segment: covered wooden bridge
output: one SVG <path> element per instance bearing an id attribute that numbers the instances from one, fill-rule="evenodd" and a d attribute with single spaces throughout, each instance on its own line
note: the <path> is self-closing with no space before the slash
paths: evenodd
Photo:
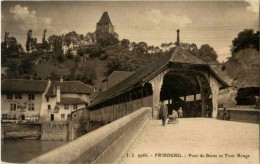
<path id="1" fill-rule="evenodd" d="M 143 68 L 108 90 L 101 92 L 95 100 L 87 107 L 90 111 L 90 121 L 109 123 L 130 113 L 143 107 L 151 107 L 150 117 L 154 119 L 159 119 L 159 102 L 162 101 L 168 100 L 170 108 L 169 110 L 175 109 L 177 107 L 182 106 L 185 114 L 185 110 L 196 110 L 197 116 L 204 116 L 206 112 L 210 108 L 212 112 L 211 117 L 216 118 L 218 110 L 218 95 L 219 89 L 228 87 L 228 84 L 222 79 L 214 65 L 210 65 L 205 63 L 200 59 L 192 55 L 186 50 L 179 46 L 179 41 L 173 52 L 173 53 L 165 56 Z M 186 96 L 193 95 L 194 97 L 194 104 L 191 104 L 188 108 L 186 105 Z M 200 101 L 198 102 L 195 97 L 200 93 Z M 196 115 L 188 115 L 186 117 L 191 117 Z"/>

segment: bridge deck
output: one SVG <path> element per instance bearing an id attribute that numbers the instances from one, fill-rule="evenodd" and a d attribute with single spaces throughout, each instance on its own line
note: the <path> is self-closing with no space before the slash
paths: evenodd
<path id="1" fill-rule="evenodd" d="M 171 164 L 176 163 L 180 164 L 203 163 L 219 164 L 220 163 L 235 163 L 237 164 L 254 163 L 258 164 L 259 160 L 259 124 L 254 124 L 237 122 L 216 120 L 208 118 L 186 118 L 178 120 L 180 121 L 175 124 L 167 124 L 165 127 L 161 126 L 161 120 L 151 120 L 134 142 L 132 146 L 128 151 L 128 153 L 123 157 L 122 164 L 131 164 L 136 163 L 141 164 L 145 163 L 154 164 L 167 163 Z M 182 157 L 172 157 L 175 153 L 180 154 Z M 167 157 L 162 157 L 163 153 L 169 153 Z M 237 154 L 244 155 L 250 155 L 248 156 L 238 157 Z M 205 154 L 216 155 L 218 157 L 208 156 Z M 234 155 L 234 157 L 230 156 L 228 157 L 224 154 Z M 205 157 L 199 157 L 202 153 Z M 143 155 L 142 159 L 139 155 Z M 219 155 L 223 155 L 223 157 L 219 157 Z M 161 157 L 159 157 L 160 153 Z"/>

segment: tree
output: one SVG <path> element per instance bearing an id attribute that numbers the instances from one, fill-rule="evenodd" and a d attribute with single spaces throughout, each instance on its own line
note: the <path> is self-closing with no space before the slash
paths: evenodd
<path id="1" fill-rule="evenodd" d="M 203 61 L 207 63 L 218 63 L 217 58 L 218 57 L 216 51 L 211 47 L 207 44 L 202 45 L 200 48 L 201 49 L 198 49 L 196 44 L 192 43 L 193 44 L 185 43 L 180 43 L 180 46 L 184 49 L 186 50 L 191 54 L 199 58 Z"/>
<path id="2" fill-rule="evenodd" d="M 112 34 L 108 32 L 106 32 L 96 31 L 97 41 L 97 42 L 100 46 L 104 47 L 112 45 L 115 45 L 119 43 L 119 41 L 117 37 L 116 38 L 116 34 Z"/>
<path id="3" fill-rule="evenodd" d="M 95 70 L 89 68 L 85 68 L 83 72 L 83 78 L 82 76 L 81 81 L 85 82 L 83 83 L 93 84 L 93 81 L 97 79 L 97 76 Z"/>
<path id="4" fill-rule="evenodd" d="M 63 36 L 52 35 L 52 37 L 51 35 L 48 39 L 48 42 L 53 45 L 53 51 L 59 54 L 62 54 L 62 50 Z"/>
<path id="5" fill-rule="evenodd" d="M 78 34 L 74 31 L 73 31 L 71 32 L 70 32 L 66 34 L 65 33 L 64 39 L 64 43 L 68 46 L 71 44 L 76 45 L 74 44 L 79 44 L 80 42 L 80 38 Z"/>
<path id="6" fill-rule="evenodd" d="M 28 74 L 33 72 L 33 64 L 31 59 L 30 58 L 26 58 L 22 60 L 19 71 L 20 74 Z"/>
<path id="7" fill-rule="evenodd" d="M 129 49 L 130 45 L 130 41 L 128 39 L 124 39 L 120 41 L 120 45 L 124 48 L 125 48 Z"/>
<path id="8" fill-rule="evenodd" d="M 132 46 L 132 51 L 137 54 L 140 55 L 145 54 L 143 53 L 147 53 L 148 49 L 148 47 L 147 43 L 143 42 L 139 42 L 137 45 L 134 41 L 131 46 Z"/>
<path id="9" fill-rule="evenodd" d="M 96 43 L 96 33 L 94 33 L 88 32 L 85 37 L 85 39 L 88 45 L 91 45 Z"/>
<path id="10" fill-rule="evenodd" d="M 2 47 L 1 51 L 3 59 L 4 62 L 5 58 L 6 57 L 11 57 L 18 56 L 23 50 L 22 45 L 18 43 L 15 37 L 10 37 L 6 38 L 4 42 L 1 43 Z"/>
<path id="11" fill-rule="evenodd" d="M 239 32 L 238 36 L 232 41 L 231 52 L 234 53 L 238 52 L 240 50 L 248 48 L 252 48 L 257 50 L 258 52 L 259 50 L 259 39 L 260 35 L 258 30 L 255 34 L 253 29 L 246 29 L 241 32 Z"/>
<path id="12" fill-rule="evenodd" d="M 120 53 L 113 55 L 109 56 L 108 59 L 108 65 L 107 63 L 108 70 L 106 74 L 108 75 L 112 73 L 114 71 L 136 71 L 144 67 L 144 64 L 142 60 L 139 60 L 139 59 L 138 55 L 132 55 L 131 52 L 127 52 L 129 53 Z"/>
<path id="13" fill-rule="evenodd" d="M 32 39 L 32 30 L 30 30 L 32 29 L 28 30 L 27 35 L 26 48 L 27 53 L 29 50 L 30 52 L 30 43 Z"/>
<path id="14" fill-rule="evenodd" d="M 90 54 L 91 59 L 92 58 L 97 57 L 99 57 L 102 52 L 103 52 L 100 46 L 96 44 L 92 45 L 87 46 L 86 51 L 85 49 L 85 53 Z"/>
<path id="15" fill-rule="evenodd" d="M 40 49 L 45 50 L 49 49 L 50 47 L 47 41 L 46 42 L 46 37 L 47 29 L 45 29 L 43 33 L 42 42 L 39 47 Z"/>
<path id="16" fill-rule="evenodd" d="M 168 51 L 175 45 L 171 42 L 169 43 L 162 43 L 161 46 L 163 49 L 164 47 L 164 51 Z"/>
<path id="17" fill-rule="evenodd" d="M 209 63 L 213 62 L 217 62 L 217 54 L 215 50 L 207 44 L 204 45 L 203 44 L 199 50 L 198 49 L 199 56 L 204 62 Z"/>

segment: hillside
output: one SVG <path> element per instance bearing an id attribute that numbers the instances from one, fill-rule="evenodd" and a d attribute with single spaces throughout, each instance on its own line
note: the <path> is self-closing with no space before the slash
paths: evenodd
<path id="1" fill-rule="evenodd" d="M 72 60 L 68 60 L 67 58 L 64 63 L 60 63 L 54 60 L 50 60 L 44 63 L 41 63 L 35 66 L 35 70 L 37 74 L 38 77 L 45 79 L 51 76 L 51 73 L 54 73 L 58 75 L 68 76 L 71 72 L 72 68 L 75 66 L 76 62 Z M 78 72 L 85 68 L 95 70 L 97 77 L 96 81 L 95 79 L 94 82 L 93 87 L 98 88 L 100 87 L 101 83 L 101 81 L 105 78 L 104 74 L 107 70 L 106 65 L 107 65 L 107 61 L 105 60 L 100 60 L 97 58 L 95 58 L 93 59 L 88 60 L 84 61 L 80 61 L 77 65 L 77 72 Z"/>
<path id="2" fill-rule="evenodd" d="M 260 72 L 259 74 L 260 66 L 260 57 L 259 52 L 254 49 L 244 49 L 234 54 L 222 67 L 223 72 L 227 74 L 233 80 L 232 85 L 232 86 L 226 89 L 220 90 L 219 95 L 219 104 L 223 104 L 225 108 L 226 107 L 232 107 L 236 106 L 237 103 L 235 99 L 237 97 L 237 93 L 239 88 L 254 87 L 259 87 L 260 85 Z"/>
<path id="3" fill-rule="evenodd" d="M 233 84 L 235 87 L 239 88 L 252 87 L 256 87 L 260 86 L 260 72 L 259 74 L 260 66 L 260 57 L 259 52 L 254 49 L 245 49 L 236 53 L 224 64 L 224 68 L 226 72 L 230 77 L 234 79 Z"/>

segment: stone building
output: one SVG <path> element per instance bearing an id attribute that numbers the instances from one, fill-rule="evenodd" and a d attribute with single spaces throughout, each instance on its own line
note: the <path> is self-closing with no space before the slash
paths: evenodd
<path id="1" fill-rule="evenodd" d="M 60 81 L 40 80 L 31 80 L 17 79 L 2 80 L 2 93 L 1 98 L 2 120 L 21 120 L 38 122 L 47 121 L 66 121 L 68 114 L 75 110 L 86 107 L 90 102 L 90 96 L 93 92 L 91 87 L 79 81 L 63 81 L 63 78 L 61 76 Z"/>
<path id="2" fill-rule="evenodd" d="M 1 90 L 2 91 L 1 98 L 1 104 L 2 120 L 28 120 L 35 121 L 37 122 L 40 118 L 40 113 L 44 108 L 45 100 L 44 98 L 47 93 L 49 87 L 51 82 L 47 80 L 35 80 L 13 79 L 7 79 L 1 81 L 2 85 Z"/>
<path id="3" fill-rule="evenodd" d="M 104 12 L 102 16 L 98 22 L 97 21 L 96 27 L 96 31 L 99 32 L 105 32 L 114 33 L 114 27 L 112 23 L 108 14 L 108 12 Z"/>
<path id="4" fill-rule="evenodd" d="M 46 103 L 44 108 L 46 110 L 42 110 L 41 117 L 42 117 L 44 121 L 66 121 L 67 119 L 67 115 L 71 113 L 73 111 L 82 108 L 86 107 L 90 102 L 89 96 L 93 93 L 92 88 L 85 84 L 79 81 L 63 81 L 63 77 L 60 77 L 60 81 L 52 81 L 47 93 L 45 96 Z"/>

